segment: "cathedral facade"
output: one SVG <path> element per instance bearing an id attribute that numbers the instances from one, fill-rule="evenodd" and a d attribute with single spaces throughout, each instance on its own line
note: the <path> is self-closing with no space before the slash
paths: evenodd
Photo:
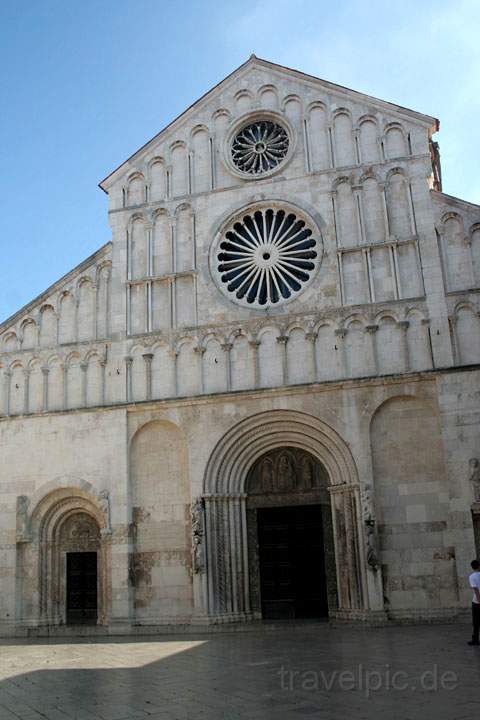
<path id="1" fill-rule="evenodd" d="M 0 326 L 1 561 L 0 628 L 1 634 L 52 632 L 73 624 L 113 633 L 274 618 L 328 617 L 337 621 L 369 622 L 455 617 L 470 603 L 465 579 L 471 559 L 480 551 L 480 207 L 442 193 L 436 119 L 251 56 L 99 184 L 108 197 L 112 240 Z"/>

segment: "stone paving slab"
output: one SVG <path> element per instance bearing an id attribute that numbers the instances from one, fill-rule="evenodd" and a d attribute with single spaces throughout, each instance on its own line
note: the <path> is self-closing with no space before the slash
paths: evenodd
<path id="1" fill-rule="evenodd" d="M 472 720 L 480 714 L 480 649 L 466 646 L 470 627 L 461 625 L 396 626 L 379 628 L 335 627 L 324 625 L 285 627 L 273 633 L 260 629 L 255 633 L 217 633 L 186 636 L 62 640 L 0 640 L 0 720 L 245 720 L 327 720 L 397 718 L 404 720 Z"/>

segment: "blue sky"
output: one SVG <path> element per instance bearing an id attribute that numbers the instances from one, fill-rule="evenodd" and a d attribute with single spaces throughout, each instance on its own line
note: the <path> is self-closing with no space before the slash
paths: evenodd
<path id="1" fill-rule="evenodd" d="M 337 0 L 336 4 L 322 0 L 201 1 L 133 0 L 0 0 L 0 112 L 2 183 L 0 321 L 10 315 L 110 239 L 106 196 L 96 187 L 99 181 L 201 95 L 254 53 L 262 57 L 440 118 L 442 127 L 437 137 L 441 147 L 445 192 L 480 204 L 480 145 L 477 134 L 480 115 L 480 4 L 479 0 L 442 1 Z"/>

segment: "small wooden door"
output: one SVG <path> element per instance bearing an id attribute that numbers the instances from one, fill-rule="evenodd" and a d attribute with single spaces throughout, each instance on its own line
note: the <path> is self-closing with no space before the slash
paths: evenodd
<path id="1" fill-rule="evenodd" d="M 67 624 L 95 624 L 97 620 L 97 552 L 67 552 L 67 582 L 66 586 L 67 604 Z"/>

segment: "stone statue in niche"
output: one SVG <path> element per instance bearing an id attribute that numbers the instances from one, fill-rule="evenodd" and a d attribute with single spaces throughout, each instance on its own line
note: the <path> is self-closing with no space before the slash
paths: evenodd
<path id="1" fill-rule="evenodd" d="M 361 502 L 362 516 L 365 522 L 372 520 L 375 522 L 375 516 L 373 504 L 373 500 L 372 485 L 366 484 L 363 488 L 361 492 Z"/>
<path id="2" fill-rule="evenodd" d="M 109 534 L 112 532 L 111 527 L 110 504 L 110 500 L 109 491 L 104 489 L 99 494 L 99 500 L 100 508 L 104 517 L 105 521 L 105 525 L 102 530 L 102 534 Z"/>
<path id="3" fill-rule="evenodd" d="M 28 542 L 30 539 L 28 517 L 29 498 L 25 495 L 17 496 L 16 513 L 16 542 Z"/>
<path id="4" fill-rule="evenodd" d="M 378 569 L 379 562 L 378 557 L 376 536 L 375 527 L 375 520 L 371 518 L 365 521 L 366 535 L 367 564 L 375 573 Z"/>
<path id="5" fill-rule="evenodd" d="M 367 564 L 372 570 L 377 571 L 379 564 L 377 545 L 376 520 L 374 511 L 372 485 L 366 484 L 361 492 L 361 509 L 365 527 L 366 551 Z"/>
<path id="6" fill-rule="evenodd" d="M 273 465 L 271 459 L 265 459 L 262 463 L 260 473 L 260 484 L 262 492 L 273 492 Z"/>
<path id="7" fill-rule="evenodd" d="M 192 504 L 191 510 L 192 530 L 193 560 L 193 570 L 195 574 L 197 574 L 205 572 L 205 548 L 204 537 L 205 533 L 204 510 L 204 506 L 201 498 L 197 498 Z"/>
<path id="8" fill-rule="evenodd" d="M 471 458 L 469 461 L 469 481 L 472 487 L 473 501 L 475 503 L 480 503 L 480 462 L 478 458 Z"/>
<path id="9" fill-rule="evenodd" d="M 303 490 L 309 490 L 314 489 L 315 485 L 315 480 L 312 462 L 308 457 L 304 456 L 303 455 L 301 463 L 302 479 Z"/>
<path id="10" fill-rule="evenodd" d="M 290 457 L 284 453 L 279 458 L 277 469 L 277 489 L 281 492 L 287 492 L 295 488 L 295 472 Z"/>

